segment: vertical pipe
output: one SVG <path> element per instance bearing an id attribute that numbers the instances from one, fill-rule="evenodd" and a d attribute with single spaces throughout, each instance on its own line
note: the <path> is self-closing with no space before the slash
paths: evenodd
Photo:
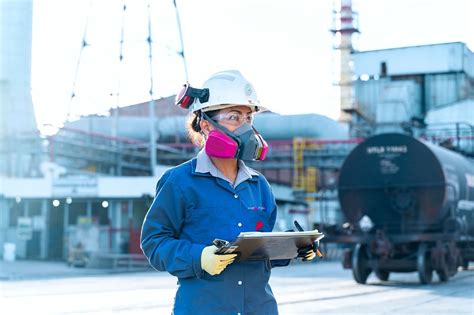
<path id="1" fill-rule="evenodd" d="M 128 201 L 128 218 L 129 222 L 132 222 L 133 218 L 134 207 L 133 206 L 133 200 L 131 199 L 129 200 Z"/>
<path id="2" fill-rule="evenodd" d="M 49 136 L 49 160 L 50 162 L 54 162 L 55 160 L 55 136 L 51 136 L 50 138 Z"/>
<path id="3" fill-rule="evenodd" d="M 460 123 L 456 122 L 456 147 L 459 151 L 460 147 L 460 135 L 459 124 Z"/>
<path id="4" fill-rule="evenodd" d="M 64 206 L 63 228 L 63 259 L 66 259 L 67 255 L 69 249 L 64 245 L 68 245 L 69 239 L 68 227 L 69 223 L 69 204 L 65 203 Z"/>
<path id="5" fill-rule="evenodd" d="M 3 243 L 8 242 L 8 230 L 10 222 L 10 215 L 11 209 L 10 211 L 11 204 L 4 198 L 0 198 L 0 232 L 2 232 L 2 234 L 0 237 L 0 244 L 5 244 Z M 3 249 L 3 245 L 0 249 L 1 252 Z"/>
<path id="6" fill-rule="evenodd" d="M 468 124 L 469 130 L 470 128 L 470 133 L 469 138 L 470 148 L 469 152 L 472 154 L 474 154 L 474 126 L 470 124 Z"/>
<path id="7" fill-rule="evenodd" d="M 86 206 L 86 214 L 88 221 L 89 219 L 92 224 L 92 203 L 90 199 L 88 201 L 87 199 Z"/>
<path id="8" fill-rule="evenodd" d="M 153 83 L 152 50 L 152 33 L 151 24 L 150 3 L 148 3 L 148 36 L 147 40 L 149 48 L 149 57 L 150 79 L 150 88 L 149 92 L 150 96 L 149 107 L 149 121 L 150 143 L 150 158 L 151 176 L 155 176 L 156 170 L 155 171 L 156 157 L 156 145 L 155 122 L 155 114 L 153 96 Z"/>
<path id="9" fill-rule="evenodd" d="M 24 204 L 23 209 L 23 216 L 25 217 L 29 217 L 29 207 L 30 203 L 29 200 L 25 200 L 23 204 Z"/>
<path id="10" fill-rule="evenodd" d="M 149 111 L 150 127 L 149 125 L 150 131 L 150 158 L 151 176 L 155 176 L 156 174 L 156 170 L 155 166 L 157 157 L 156 154 L 156 145 L 155 124 L 155 116 L 154 105 L 154 101 L 151 99 L 149 102 Z"/>
<path id="11" fill-rule="evenodd" d="M 422 74 L 420 77 L 420 91 L 421 89 L 420 96 L 421 116 L 424 117 L 429 109 L 428 106 L 426 98 L 426 74 Z"/>
<path id="12" fill-rule="evenodd" d="M 49 233 L 49 208 L 48 203 L 46 199 L 41 200 L 41 215 L 44 219 L 44 224 L 43 228 L 41 232 L 40 253 L 40 258 L 44 260 L 45 258 L 46 260 L 49 254 L 48 249 L 49 249 L 48 245 Z"/>
<path id="13" fill-rule="evenodd" d="M 122 226 L 121 221 L 121 212 L 122 202 L 118 202 L 114 210 L 115 213 L 114 218 L 114 229 L 116 232 L 115 231 L 114 244 L 115 242 L 114 246 L 120 253 L 121 231 Z"/>
<path id="14" fill-rule="evenodd" d="M 109 207 L 107 209 L 107 214 L 108 232 L 108 251 L 111 252 L 112 252 L 112 217 L 113 209 L 119 201 L 113 200 L 110 203 Z"/>
<path id="15" fill-rule="evenodd" d="M 134 200 L 130 199 L 128 201 L 128 211 L 127 215 L 128 219 L 128 234 L 129 232 L 128 239 L 128 253 L 131 253 L 132 251 L 132 233 L 134 233 L 133 218 L 133 201 Z"/>

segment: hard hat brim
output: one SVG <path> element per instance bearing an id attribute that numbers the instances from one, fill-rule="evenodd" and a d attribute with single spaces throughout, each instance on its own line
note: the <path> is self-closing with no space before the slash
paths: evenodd
<path id="1" fill-rule="evenodd" d="M 243 106 L 249 107 L 252 111 L 254 113 L 258 113 L 266 111 L 269 111 L 266 108 L 259 105 L 238 104 L 237 104 L 221 104 L 223 105 L 218 105 L 202 108 L 201 111 L 204 112 L 218 110 L 228 108 L 230 107 Z"/>

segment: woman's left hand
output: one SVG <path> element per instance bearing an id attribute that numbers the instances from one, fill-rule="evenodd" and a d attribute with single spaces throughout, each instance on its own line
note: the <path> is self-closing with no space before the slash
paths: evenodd
<path id="1" fill-rule="evenodd" d="M 321 257 L 322 257 L 322 255 L 319 250 L 319 241 L 316 241 L 310 246 L 298 249 L 298 256 L 296 257 L 303 258 L 302 261 L 309 261 L 313 260 L 316 256 Z"/>

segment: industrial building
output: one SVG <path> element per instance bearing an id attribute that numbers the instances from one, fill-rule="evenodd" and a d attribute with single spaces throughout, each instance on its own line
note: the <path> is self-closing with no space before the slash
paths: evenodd
<path id="1" fill-rule="evenodd" d="M 31 48 L 31 28 L 24 24 L 26 20 L 31 22 L 31 3 L 14 4 L 7 2 L 10 7 L 0 10 L 12 13 L 2 16 L 2 46 L 11 49 L 2 53 L 0 79 L 0 244 L 15 244 L 17 258 L 24 259 L 66 260 L 71 250 L 81 246 L 94 255 L 140 254 L 139 237 L 142 220 L 153 199 L 157 180 L 165 170 L 194 156 L 200 150 L 186 139 L 185 126 L 188 114 L 173 106 L 174 96 L 111 110 L 105 116 L 91 115 L 69 122 L 53 136 L 42 136 L 37 133 L 29 87 Z M 464 43 L 452 43 L 355 52 L 349 38 L 357 30 L 350 8 L 343 8 L 341 28 L 334 28 L 333 32 L 343 34 L 344 42 L 335 48 L 344 50 L 341 66 L 341 122 L 316 114 L 296 115 L 258 114 L 254 124 L 270 145 L 266 161 L 248 164 L 263 173 L 271 183 L 279 206 L 276 230 L 291 228 L 292 219 L 298 219 L 305 229 L 343 223 L 336 190 L 339 169 L 351 149 L 369 135 L 391 131 L 410 134 L 451 148 L 467 155 L 474 155 L 474 55 Z M 352 60 L 355 66 L 353 72 L 344 67 Z M 10 45 L 13 37 L 18 45 Z M 10 124 L 18 120 L 23 124 Z M 0 255 L 5 248 L 0 245 Z"/>
<path id="2" fill-rule="evenodd" d="M 442 122 L 435 113 L 442 108 L 449 108 L 452 119 L 461 108 L 456 104 L 474 99 L 474 63 L 473 54 L 463 42 L 449 43 L 359 52 L 353 53 L 355 83 L 354 86 L 356 98 L 354 104 L 355 108 L 360 108 L 366 118 L 368 124 L 377 124 L 376 133 L 380 133 L 388 130 L 403 132 L 402 123 L 426 123 L 432 125 L 440 123 L 453 123 L 461 121 L 456 119 L 450 120 L 446 115 Z"/>

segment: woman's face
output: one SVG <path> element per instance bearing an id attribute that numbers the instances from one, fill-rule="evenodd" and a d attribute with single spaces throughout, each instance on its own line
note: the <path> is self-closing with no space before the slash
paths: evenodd
<path id="1" fill-rule="evenodd" d="M 245 123 L 253 124 L 253 112 L 249 107 L 241 105 L 236 105 L 236 106 L 225 108 L 221 110 L 215 115 L 212 118 L 231 132 L 235 131 L 237 129 Z M 216 128 L 206 121 L 202 119 L 201 124 L 201 129 L 209 132 Z"/>

